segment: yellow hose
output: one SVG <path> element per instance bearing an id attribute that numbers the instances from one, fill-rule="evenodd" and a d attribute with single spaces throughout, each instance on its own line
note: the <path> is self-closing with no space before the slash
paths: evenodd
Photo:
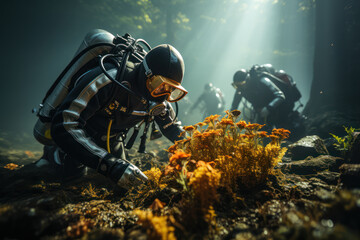
<path id="1" fill-rule="evenodd" d="M 107 132 L 107 150 L 110 154 L 111 153 L 110 146 L 110 134 L 111 126 L 113 121 L 114 120 L 110 119 Z"/>

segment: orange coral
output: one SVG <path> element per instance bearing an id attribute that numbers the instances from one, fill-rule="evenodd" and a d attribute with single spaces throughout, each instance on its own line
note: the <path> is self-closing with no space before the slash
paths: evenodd
<path id="1" fill-rule="evenodd" d="M 165 207 L 165 203 L 156 198 L 153 202 L 149 207 L 152 211 L 157 212 L 164 208 Z"/>
<path id="2" fill-rule="evenodd" d="M 33 152 L 27 150 L 25 151 L 24 151 L 26 155 L 30 158 L 35 158 L 35 156 Z"/>
<path id="3" fill-rule="evenodd" d="M 10 170 L 14 170 L 18 168 L 19 166 L 19 165 L 12 163 L 9 163 L 3 167 Z"/>
<path id="4" fill-rule="evenodd" d="M 181 150 L 176 150 L 174 154 L 171 156 L 169 162 L 170 160 L 170 163 L 178 162 L 178 160 L 184 159 L 190 157 L 191 155 L 192 154 L 188 154 L 184 152 L 184 151 L 180 149 Z"/>
<path id="5" fill-rule="evenodd" d="M 174 153 L 178 146 L 178 141 L 176 141 L 174 145 L 171 146 L 166 150 L 170 153 Z"/>
<path id="6" fill-rule="evenodd" d="M 245 121 L 238 121 L 240 122 L 236 123 L 236 126 L 240 129 L 244 129 L 247 125 Z"/>
<path id="7" fill-rule="evenodd" d="M 200 128 L 207 125 L 207 124 L 203 122 L 198 122 L 200 123 L 195 124 L 195 126 L 199 126 Z"/>
<path id="8" fill-rule="evenodd" d="M 204 123 L 210 123 L 214 124 L 214 122 L 221 116 L 217 114 L 214 115 L 212 115 L 210 116 L 205 118 Z"/>
<path id="9" fill-rule="evenodd" d="M 170 165 L 168 165 L 165 167 L 164 174 L 164 175 L 168 175 L 174 173 L 174 169 L 176 168 Z"/>
<path id="10" fill-rule="evenodd" d="M 219 123 L 219 124 L 224 126 L 233 125 L 234 124 L 232 120 L 233 119 L 229 119 L 223 118 Z"/>
<path id="11" fill-rule="evenodd" d="M 260 138 L 267 138 L 268 136 L 267 132 L 265 131 L 261 131 L 257 133 Z"/>
<path id="12" fill-rule="evenodd" d="M 196 163 L 196 167 L 207 167 L 209 171 L 214 171 L 213 167 L 211 165 L 216 163 L 214 162 L 209 162 L 199 161 Z"/>
<path id="13" fill-rule="evenodd" d="M 179 135 L 178 137 L 184 137 L 186 135 L 186 131 L 182 131 Z"/>
<path id="14" fill-rule="evenodd" d="M 252 123 L 251 125 L 250 123 L 246 125 L 246 129 L 252 131 L 252 130 L 256 130 L 256 131 L 260 129 L 264 126 L 266 125 L 261 125 L 256 123 Z"/>
<path id="15" fill-rule="evenodd" d="M 191 125 L 192 126 L 185 126 L 182 128 L 186 131 L 192 131 L 196 129 L 196 127 L 195 127 Z"/>
<path id="16" fill-rule="evenodd" d="M 78 222 L 72 225 L 67 227 L 66 232 L 67 236 L 70 238 L 78 238 L 82 236 L 86 233 L 89 232 L 94 225 L 94 224 L 91 220 L 87 219 L 81 218 Z"/>
<path id="17" fill-rule="evenodd" d="M 273 135 L 279 136 L 280 139 L 284 139 L 289 137 L 290 131 L 282 128 L 278 128 L 280 129 L 273 129 L 272 132 Z"/>
<path id="18" fill-rule="evenodd" d="M 271 139 L 271 143 L 274 144 L 280 145 L 281 141 L 284 139 L 289 137 L 290 131 L 282 128 L 278 129 L 273 129 L 271 135 L 269 136 Z"/>
<path id="19" fill-rule="evenodd" d="M 164 174 L 164 175 L 168 175 L 173 173 L 178 172 L 183 168 L 184 162 L 192 155 L 185 153 L 182 149 L 178 149 L 176 150 L 175 150 L 173 155 L 171 156 L 169 160 L 169 164 L 165 167 Z"/>

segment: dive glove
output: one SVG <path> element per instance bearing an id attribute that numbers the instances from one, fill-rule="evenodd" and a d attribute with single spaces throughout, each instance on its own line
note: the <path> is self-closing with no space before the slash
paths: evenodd
<path id="1" fill-rule="evenodd" d="M 147 176 L 137 167 L 131 163 L 125 160 L 119 159 L 112 157 L 109 158 L 104 158 L 100 163 L 98 169 L 99 172 L 108 177 L 115 182 L 118 186 L 128 190 L 132 187 L 142 184 L 148 180 Z"/>

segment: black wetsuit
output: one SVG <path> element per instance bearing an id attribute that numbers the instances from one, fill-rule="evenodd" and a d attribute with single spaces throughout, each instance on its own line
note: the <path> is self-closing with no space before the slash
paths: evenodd
<path id="1" fill-rule="evenodd" d="M 266 120 L 267 125 L 280 125 L 282 123 L 287 121 L 286 117 L 292 110 L 295 103 L 287 101 L 285 97 L 284 92 L 273 83 L 267 76 L 261 76 L 257 78 L 252 77 L 248 80 L 246 84 L 246 88 L 242 92 L 239 90 L 236 91 L 232 103 L 231 110 L 237 109 L 242 98 L 243 97 L 251 103 L 256 113 L 259 113 L 265 106 L 269 111 L 269 115 Z M 264 119 L 257 119 L 258 123 L 263 123 Z"/>
<path id="2" fill-rule="evenodd" d="M 140 100 L 112 81 L 105 76 L 99 66 L 86 73 L 78 79 L 74 87 L 69 93 L 66 98 L 57 109 L 52 120 L 51 134 L 54 141 L 61 150 L 88 167 L 97 169 L 102 159 L 108 159 L 115 156 L 105 151 L 107 130 L 110 119 L 114 120 L 110 131 L 112 136 L 122 132 L 127 132 L 129 128 L 133 127 L 138 123 L 148 117 L 129 114 L 133 111 L 146 111 L 146 106 Z M 160 116 L 155 117 L 155 121 L 159 126 L 162 133 L 171 141 L 179 140 L 179 134 L 183 131 L 179 123 L 173 121 L 174 116 L 174 112 L 170 104 L 166 102 L 166 111 Z M 135 92 L 140 94 L 141 89 L 137 89 L 137 80 L 140 73 L 139 69 L 130 64 L 127 68 L 123 83 Z M 117 71 L 116 67 L 108 64 L 106 67 L 110 75 L 115 78 Z"/>
<path id="3" fill-rule="evenodd" d="M 202 117 L 206 117 L 210 115 L 219 114 L 223 114 L 224 108 L 225 103 L 224 102 L 223 96 L 219 88 L 212 87 L 212 88 L 208 90 L 204 90 L 203 92 L 195 102 L 190 109 L 191 113 L 200 103 L 204 103 L 204 107 L 203 112 L 204 110 L 204 116 Z"/>

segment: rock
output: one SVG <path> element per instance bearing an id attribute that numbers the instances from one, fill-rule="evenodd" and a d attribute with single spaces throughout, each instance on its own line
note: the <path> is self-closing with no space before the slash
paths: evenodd
<path id="1" fill-rule="evenodd" d="M 249 226 L 247 224 L 240 222 L 241 223 L 236 224 L 235 229 L 239 229 L 241 231 L 245 231 L 249 229 Z"/>
<path id="2" fill-rule="evenodd" d="M 268 190 L 264 190 L 266 189 L 259 191 L 256 193 L 255 192 L 254 199 L 256 199 L 258 201 L 263 202 L 273 199 L 274 199 L 275 195 L 274 193 Z"/>
<path id="3" fill-rule="evenodd" d="M 344 135 L 344 129 L 341 123 L 345 123 L 349 126 L 359 126 L 359 120 L 360 110 L 358 107 L 348 106 L 343 106 L 343 110 L 341 112 L 333 109 L 325 105 L 320 108 L 316 114 L 312 116 L 307 115 L 309 116 L 305 122 L 308 135 L 312 134 L 313 135 L 317 135 L 324 139 L 330 137 L 329 133 L 332 133 L 338 136 Z M 352 103 L 348 105 L 353 105 Z"/>
<path id="4" fill-rule="evenodd" d="M 354 132 L 353 135 L 353 139 L 351 143 L 350 142 L 351 146 L 348 153 L 347 154 L 347 159 L 350 163 L 354 163 L 359 164 L 360 162 L 360 132 Z"/>
<path id="5" fill-rule="evenodd" d="M 137 229 L 135 230 L 129 230 L 126 234 L 126 239 L 133 240 L 144 240 L 148 239 L 148 238 L 145 232 Z"/>
<path id="6" fill-rule="evenodd" d="M 282 159 L 283 164 L 284 163 L 288 163 L 292 162 L 292 159 L 289 157 L 285 157 L 285 155 Z"/>
<path id="7" fill-rule="evenodd" d="M 333 192 L 325 190 L 326 189 L 319 188 L 315 190 L 314 191 L 314 196 L 318 197 L 316 198 L 318 199 L 322 201 L 322 202 L 331 203 L 335 198 L 335 194 Z"/>
<path id="8" fill-rule="evenodd" d="M 224 239 L 229 240 L 241 240 L 250 239 L 254 239 L 254 237 L 250 231 L 250 227 L 247 224 L 243 223 L 237 223 L 231 231 L 226 235 Z"/>
<path id="9" fill-rule="evenodd" d="M 346 187 L 353 188 L 360 187 L 360 164 L 343 164 L 340 168 L 340 182 Z"/>
<path id="10" fill-rule="evenodd" d="M 343 162 L 343 159 L 338 157 L 334 157 L 329 155 L 324 155 L 313 158 L 297 161 L 290 163 L 282 163 L 280 166 L 281 170 L 285 173 L 289 173 L 301 175 L 315 174 L 322 171 L 326 170 L 337 171 L 339 167 Z"/>
<path id="11" fill-rule="evenodd" d="M 334 222 L 338 225 L 342 225 L 347 227 L 347 231 L 351 232 L 351 229 L 357 231 L 360 229 L 360 223 L 359 219 L 360 213 L 360 200 L 359 202 L 360 193 L 358 189 L 348 190 L 343 189 L 339 189 L 339 190 L 335 192 L 335 199 L 330 204 L 324 205 L 326 208 L 323 214 L 323 218 L 336 220 Z M 344 237 L 338 239 L 359 239 L 359 236 L 352 238 L 345 238 L 345 234 Z"/>
<path id="12" fill-rule="evenodd" d="M 308 181 L 300 181 L 302 182 L 297 182 L 296 187 L 297 185 L 297 187 L 301 192 L 306 193 L 312 190 L 312 187 Z"/>
<path id="13" fill-rule="evenodd" d="M 324 142 L 319 136 L 315 135 L 311 136 L 307 136 L 294 143 L 289 145 L 288 148 L 289 156 L 291 156 L 292 160 L 300 160 L 304 159 L 309 156 L 316 157 L 320 155 L 327 155 L 329 154 Z"/>
<path id="14" fill-rule="evenodd" d="M 242 240 L 255 239 L 255 236 L 250 232 L 245 232 L 243 233 L 239 233 L 234 236 L 236 237 L 232 239 L 238 240 Z"/>
<path id="15" fill-rule="evenodd" d="M 312 178 L 308 179 L 309 183 L 311 186 L 311 188 L 316 189 L 322 189 L 326 190 L 331 191 L 331 187 L 326 183 L 320 179 L 316 177 L 318 176 L 317 175 L 314 177 L 310 177 Z"/>
<path id="16" fill-rule="evenodd" d="M 56 196 L 50 196 L 52 197 L 43 198 L 39 199 L 36 203 L 37 207 L 44 210 L 53 210 L 59 208 L 59 207 L 61 204 L 60 200 L 55 197 Z"/>
<path id="17" fill-rule="evenodd" d="M 337 172 L 328 171 L 324 171 L 319 173 L 318 173 L 316 177 L 328 184 L 331 185 L 337 185 L 340 174 Z"/>

